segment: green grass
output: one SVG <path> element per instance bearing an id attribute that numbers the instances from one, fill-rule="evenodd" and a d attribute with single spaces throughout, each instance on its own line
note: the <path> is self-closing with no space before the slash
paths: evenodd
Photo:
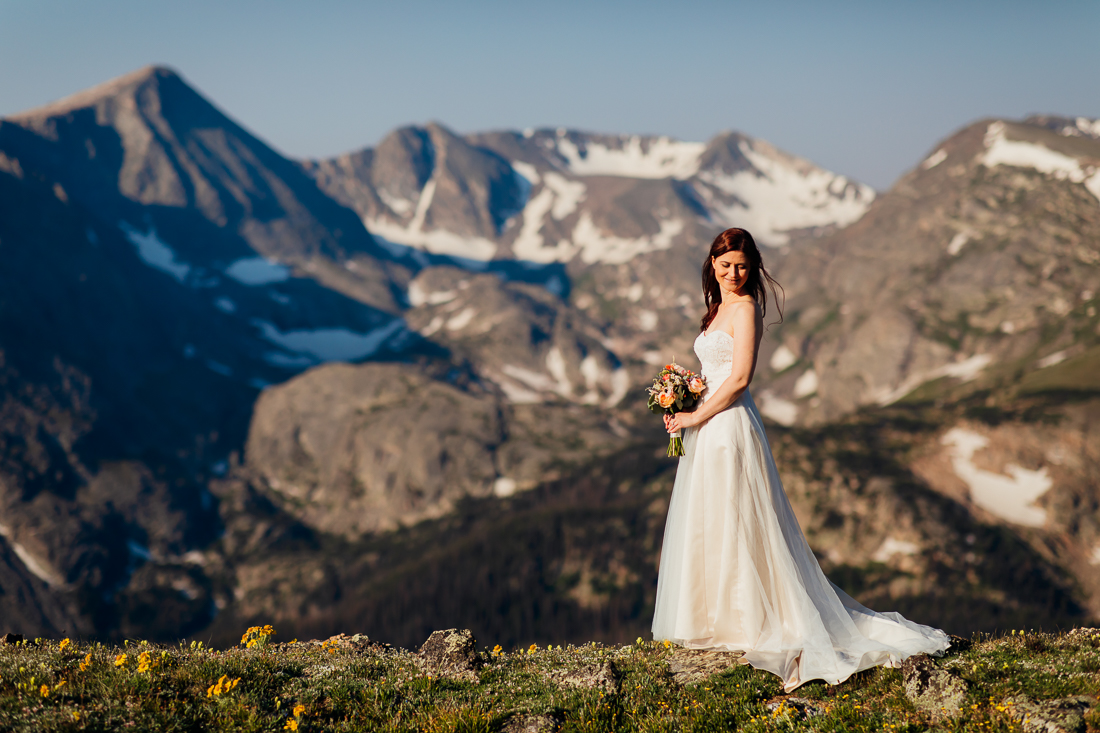
<path id="1" fill-rule="evenodd" d="M 562 723 L 563 731 L 785 731 L 789 730 L 914 732 L 935 728 L 929 715 L 917 711 L 905 697 L 900 670 L 878 668 L 862 672 L 836 687 L 812 681 L 793 694 L 816 701 L 825 712 L 805 720 L 786 707 L 770 711 L 766 703 L 783 698 L 777 677 L 740 665 L 698 683 L 680 687 L 669 674 L 667 659 L 672 650 L 651 641 L 618 648 L 594 644 L 484 654 L 487 660 L 477 683 L 433 677 L 420 668 L 412 652 L 377 646 L 364 650 L 295 643 L 219 650 L 183 645 L 167 647 L 135 642 L 119 647 L 40 640 L 16 646 L 0 646 L 0 731 L 120 730 L 197 731 L 203 730 L 280 731 L 297 724 L 300 731 L 496 731 L 515 714 L 549 714 Z M 1037 700 L 1074 695 L 1100 696 L 1100 636 L 1031 633 L 998 637 L 976 636 L 970 648 L 936 662 L 967 680 L 970 691 L 964 712 L 937 727 L 961 731 L 1019 731 L 1003 703 L 1008 696 L 1027 695 Z M 599 664 L 612 660 L 622 675 L 619 694 L 560 686 L 547 676 L 553 671 Z M 218 695 L 209 690 L 223 677 L 240 682 Z M 1087 718 L 1089 731 L 1100 731 L 1100 710 L 1094 707 Z M 151 663 L 140 672 L 137 659 L 144 651 Z"/>
<path id="2" fill-rule="evenodd" d="M 1095 346 L 1085 352 L 1056 365 L 1027 374 L 1019 384 L 1020 391 L 1024 393 L 1059 392 L 1100 392 L 1100 346 Z"/>

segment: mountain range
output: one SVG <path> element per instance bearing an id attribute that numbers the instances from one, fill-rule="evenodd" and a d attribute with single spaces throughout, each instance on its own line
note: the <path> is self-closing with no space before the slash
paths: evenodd
<path id="1" fill-rule="evenodd" d="M 0 123 L 0 618 L 22 633 L 73 633 L 111 637 L 231 639 L 242 624 L 273 622 L 301 634 L 359 630 L 381 639 L 414 644 L 435 626 L 462 624 L 500 642 L 634 638 L 648 627 L 663 518 L 675 465 L 664 459 L 660 426 L 640 400 L 651 371 L 675 355 L 687 363 L 701 310 L 698 269 L 713 235 L 731 225 L 752 230 L 783 287 L 781 321 L 773 304 L 754 385 L 796 513 L 830 577 L 872 605 L 889 606 L 954 631 L 1072 623 L 1100 616 L 1100 455 L 1094 445 L 1100 350 L 1100 123 L 1082 118 L 982 119 L 949 136 L 884 194 L 737 132 L 704 143 L 548 129 L 459 134 L 437 123 L 395 130 L 376 146 L 326 160 L 290 160 L 235 123 L 168 68 L 150 67 Z"/>

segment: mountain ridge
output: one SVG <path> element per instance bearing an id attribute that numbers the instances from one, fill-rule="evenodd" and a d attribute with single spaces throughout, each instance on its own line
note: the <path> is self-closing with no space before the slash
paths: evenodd
<path id="1" fill-rule="evenodd" d="M 827 571 L 860 597 L 956 625 L 949 609 L 969 602 L 984 624 L 1100 614 L 1100 589 L 1088 576 L 1100 549 L 1099 459 L 1088 446 L 1095 413 L 1097 217 L 1094 122 L 1075 118 L 981 121 L 946 139 L 882 195 L 737 132 L 702 143 L 552 129 L 456 134 L 437 123 L 399 128 L 374 147 L 324 161 L 290 161 L 229 119 L 169 69 L 150 67 L 0 124 L 0 430 L 1 582 L 27 624 L 158 639 L 200 628 L 220 635 L 239 621 L 298 623 L 315 631 L 358 614 L 413 637 L 461 590 L 471 626 L 496 618 L 517 639 L 568 627 L 573 635 L 634 633 L 645 616 L 673 465 L 645 451 L 663 452 L 661 429 L 639 398 L 652 367 L 691 349 L 699 314 L 698 267 L 715 232 L 732 222 L 760 231 L 766 262 L 787 288 L 786 320 L 768 330 L 754 386 L 797 512 Z M 401 619 L 372 600 L 403 587 Z M 481 569 L 461 564 L 463 546 L 485 552 Z M 506 558 L 492 558 L 485 536 L 517 549 Z M 510 598 L 529 583 L 536 615 Z"/>

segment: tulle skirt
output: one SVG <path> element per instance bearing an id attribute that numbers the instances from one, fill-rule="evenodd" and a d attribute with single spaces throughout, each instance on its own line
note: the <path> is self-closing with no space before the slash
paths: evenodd
<path id="1" fill-rule="evenodd" d="M 654 637 L 691 648 L 744 651 L 742 661 L 780 676 L 787 692 L 813 678 L 836 684 L 858 671 L 878 665 L 897 666 L 904 658 L 917 653 L 943 654 L 951 642 L 943 631 L 911 622 L 895 612 L 877 613 L 859 604 L 826 578 L 802 533 L 781 484 L 757 408 L 748 390 L 730 407 L 684 435 L 685 455 L 680 458 L 663 538 L 653 630 Z"/>

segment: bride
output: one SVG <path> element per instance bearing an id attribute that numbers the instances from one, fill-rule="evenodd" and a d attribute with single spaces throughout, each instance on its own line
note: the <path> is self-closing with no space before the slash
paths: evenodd
<path id="1" fill-rule="evenodd" d="M 858 671 L 878 665 L 897 666 L 903 658 L 919 653 L 942 654 L 950 644 L 945 632 L 909 621 L 897 613 L 877 613 L 859 604 L 825 577 L 803 535 L 780 482 L 761 418 L 748 389 L 756 366 L 767 299 L 764 283 L 776 284 L 764 268 L 759 250 L 748 231 L 734 228 L 717 235 L 703 268 L 703 289 L 707 311 L 694 347 L 708 385 L 703 402 L 693 411 L 664 417 L 669 433 L 687 428 L 670 504 L 661 554 L 653 629 L 654 637 L 690 648 L 744 651 L 743 662 L 779 675 L 787 692 L 814 678 L 836 685 Z"/>

